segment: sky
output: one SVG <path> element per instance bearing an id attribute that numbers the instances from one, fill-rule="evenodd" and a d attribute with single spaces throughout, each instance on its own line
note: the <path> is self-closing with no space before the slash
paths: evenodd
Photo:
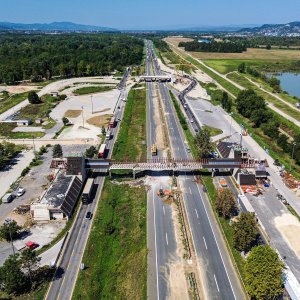
<path id="1" fill-rule="evenodd" d="M 105 26 L 120 29 L 169 29 L 208 25 L 230 25 L 253 24 L 278 23 L 287 23 L 293 21 L 300 21 L 300 0 L 204 0 L 86 0 L 0 0 L 0 21 L 20 23 L 47 23 L 55 21 L 69 21 L 82 24 Z"/>

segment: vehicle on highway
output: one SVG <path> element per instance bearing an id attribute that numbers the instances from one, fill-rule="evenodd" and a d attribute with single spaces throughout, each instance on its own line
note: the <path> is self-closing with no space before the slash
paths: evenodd
<path id="1" fill-rule="evenodd" d="M 106 135 L 106 140 L 110 140 L 111 136 L 111 134 L 110 130 L 107 130 Z"/>
<path id="2" fill-rule="evenodd" d="M 11 193 L 6 193 L 2 198 L 2 203 L 9 203 L 14 199 L 14 195 Z"/>
<path id="3" fill-rule="evenodd" d="M 190 120 L 190 123 L 194 123 L 194 121 L 192 120 Z"/>
<path id="4" fill-rule="evenodd" d="M 92 217 L 92 213 L 91 212 L 87 212 L 87 215 L 86 213 L 85 219 L 91 220 Z"/>
<path id="5" fill-rule="evenodd" d="M 217 152 L 215 151 L 213 152 L 212 153 L 212 157 L 214 158 L 218 158 L 219 156 Z"/>
<path id="6" fill-rule="evenodd" d="M 157 148 L 155 144 L 153 144 L 151 148 L 151 152 L 152 156 L 156 156 L 157 154 Z"/>
<path id="7" fill-rule="evenodd" d="M 109 128 L 114 128 L 115 126 L 116 120 L 115 122 L 115 117 L 112 117 L 109 124 Z"/>
<path id="8" fill-rule="evenodd" d="M 94 179 L 92 178 L 88 178 L 85 185 L 84 189 L 82 193 L 82 204 L 88 204 L 90 202 L 91 198 L 91 194 L 93 189 L 94 183 Z"/>
<path id="9" fill-rule="evenodd" d="M 17 191 L 16 196 L 18 197 L 22 196 L 25 192 L 26 190 L 24 188 L 20 187 L 19 188 Z"/>
<path id="10" fill-rule="evenodd" d="M 104 158 L 105 157 L 106 149 L 106 144 L 101 144 L 98 154 L 98 158 Z"/>

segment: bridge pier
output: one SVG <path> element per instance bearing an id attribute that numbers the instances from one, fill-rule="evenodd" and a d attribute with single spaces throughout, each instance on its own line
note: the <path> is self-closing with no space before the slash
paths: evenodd
<path id="1" fill-rule="evenodd" d="M 136 177 L 136 173 L 134 168 L 133 170 L 133 178 L 135 181 Z"/>

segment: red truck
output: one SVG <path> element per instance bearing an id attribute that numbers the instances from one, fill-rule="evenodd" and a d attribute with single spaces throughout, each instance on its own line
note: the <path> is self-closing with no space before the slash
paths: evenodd
<path id="1" fill-rule="evenodd" d="M 106 144 L 101 144 L 98 154 L 98 158 L 104 158 L 105 156 L 106 148 Z"/>

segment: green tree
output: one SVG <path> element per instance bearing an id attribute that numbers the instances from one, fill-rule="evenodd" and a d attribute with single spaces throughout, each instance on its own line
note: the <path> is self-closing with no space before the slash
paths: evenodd
<path id="1" fill-rule="evenodd" d="M 251 298 L 258 300 L 268 300 L 277 299 L 283 292 L 283 282 L 282 275 L 284 264 L 280 260 L 276 252 L 269 246 L 263 246 L 259 245 L 261 246 L 254 247 L 246 260 L 244 267 L 245 273 L 245 281 L 246 289 Z"/>
<path id="2" fill-rule="evenodd" d="M 269 43 L 266 47 L 267 50 L 271 50 L 272 47 Z"/>
<path id="3" fill-rule="evenodd" d="M 36 252 L 28 248 L 23 251 L 20 258 L 20 261 L 22 269 L 25 273 L 26 274 L 28 274 L 30 279 L 31 284 L 34 284 L 35 280 L 35 276 L 36 272 L 39 267 L 39 263 L 41 259 L 37 254 Z"/>
<path id="4" fill-rule="evenodd" d="M 279 138 L 278 136 L 277 142 L 278 146 L 286 152 L 289 153 L 291 148 L 289 143 L 288 140 L 289 139 L 287 135 L 283 134 L 279 134 Z"/>
<path id="5" fill-rule="evenodd" d="M 234 196 L 230 189 L 225 189 L 221 192 L 219 192 L 216 198 L 216 209 L 219 215 L 224 217 L 225 218 L 230 218 L 235 212 L 237 208 L 236 206 L 236 202 L 234 198 Z"/>
<path id="6" fill-rule="evenodd" d="M 224 109 L 228 112 L 230 112 L 232 108 L 232 101 L 229 97 L 227 92 L 224 91 L 222 97 L 221 101 L 221 105 L 223 108 Z"/>
<path id="7" fill-rule="evenodd" d="M 93 158 L 96 153 L 97 153 L 97 149 L 93 146 L 91 146 L 87 149 L 86 149 L 85 153 L 85 157 L 89 158 Z"/>
<path id="8" fill-rule="evenodd" d="M 233 226 L 234 232 L 233 237 L 234 243 L 234 247 L 239 251 L 249 251 L 253 245 L 253 244 L 256 240 L 258 235 L 258 231 L 256 225 L 256 218 L 254 213 L 244 212 L 242 212 L 239 216 L 238 220 Z"/>
<path id="9" fill-rule="evenodd" d="M 40 99 L 36 92 L 32 91 L 31 90 L 28 94 L 28 101 L 32 104 L 36 104 L 40 103 Z"/>
<path id="10" fill-rule="evenodd" d="M 69 119 L 65 117 L 63 117 L 62 120 L 63 124 L 66 125 L 69 123 Z"/>
<path id="11" fill-rule="evenodd" d="M 213 149 L 213 145 L 211 141 L 211 137 L 209 132 L 207 128 L 203 128 L 205 129 L 200 129 L 198 133 L 196 134 L 195 139 L 195 144 L 197 148 L 199 158 L 204 158 L 209 156 L 212 152 L 214 148 Z"/>
<path id="12" fill-rule="evenodd" d="M 106 133 L 105 127 L 103 125 L 101 131 L 102 135 L 105 135 Z"/>
<path id="13" fill-rule="evenodd" d="M 274 120 L 274 118 L 265 123 L 261 124 L 260 128 L 261 128 L 265 135 L 266 135 L 272 138 L 273 139 L 278 139 L 279 135 L 279 129 L 278 131 L 279 126 L 278 122 Z"/>
<path id="14" fill-rule="evenodd" d="M 60 144 L 55 144 L 53 147 L 53 158 L 61 158 L 63 156 L 63 152 L 62 147 Z"/>
<path id="15" fill-rule="evenodd" d="M 22 228 L 23 227 L 19 226 L 15 220 L 11 220 L 8 222 L 4 222 L 3 224 L 0 228 L 0 238 L 4 239 L 7 241 L 15 240 L 19 235 Z"/>
<path id="16" fill-rule="evenodd" d="M 238 65 L 238 72 L 241 73 L 245 73 L 246 71 L 246 65 L 244 62 Z"/>
<path id="17" fill-rule="evenodd" d="M 19 258 L 19 254 L 14 255 L 10 255 L 6 260 L 3 265 L 0 269 L 0 287 L 1 285 L 6 293 L 11 294 L 20 294 L 25 292 L 28 285 L 27 284 L 28 282 L 24 273 L 22 272 Z"/>

